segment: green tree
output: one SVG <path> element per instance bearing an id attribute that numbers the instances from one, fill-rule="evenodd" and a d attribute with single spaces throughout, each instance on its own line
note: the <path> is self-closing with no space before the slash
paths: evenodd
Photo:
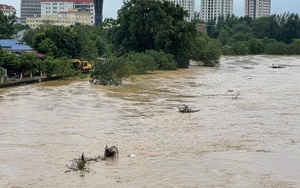
<path id="1" fill-rule="evenodd" d="M 213 40 L 209 38 L 205 35 L 202 35 L 197 37 L 193 44 L 191 54 L 191 59 L 199 62 L 201 61 L 202 62 L 204 66 L 217 66 L 219 62 L 219 59 L 222 53 L 222 45 L 220 41 L 218 40 Z"/>
<path id="2" fill-rule="evenodd" d="M 146 49 L 145 54 L 150 56 L 155 60 L 153 61 L 157 64 L 157 68 L 160 70 L 176 70 L 177 68 L 177 64 L 175 60 L 174 61 L 174 56 L 170 54 L 167 54 L 162 51 L 156 52 L 158 51 L 151 50 L 147 50 Z"/>
<path id="3" fill-rule="evenodd" d="M 265 49 L 265 53 L 271 55 L 287 55 L 288 53 L 288 48 L 287 44 L 284 44 L 286 43 L 279 41 L 281 42 L 276 41 L 276 42 L 269 43 L 267 44 Z"/>
<path id="4" fill-rule="evenodd" d="M 99 57 L 98 52 L 98 48 L 96 46 L 96 41 L 92 40 L 87 37 L 86 37 L 84 41 L 81 42 L 81 57 L 84 59 L 94 59 L 98 57 Z"/>
<path id="5" fill-rule="evenodd" d="M 2 66 L 6 69 L 7 69 L 9 73 L 19 72 L 19 70 L 21 67 L 21 63 L 19 57 L 16 56 L 12 54 L 5 54 L 3 58 L 3 64 Z"/>
<path id="6" fill-rule="evenodd" d="M 39 29 L 33 30 L 28 30 L 25 34 L 23 38 L 23 42 L 25 42 L 36 50 L 40 52 L 46 53 L 51 56 L 55 58 L 66 57 L 71 58 L 95 59 L 101 55 L 109 53 L 109 46 L 107 40 L 107 29 L 103 29 L 103 28 L 84 25 L 79 25 L 66 27 L 60 26 L 42 25 Z"/>
<path id="7" fill-rule="evenodd" d="M 59 58 L 55 59 L 53 57 L 49 56 L 43 61 L 45 72 L 44 70 L 45 74 L 49 77 L 56 76 L 64 77 L 68 77 L 76 75 L 77 71 L 72 69 L 72 65 L 70 59 L 69 59 L 66 57 Z"/>
<path id="8" fill-rule="evenodd" d="M 221 41 L 216 40 L 212 40 L 207 44 L 206 49 L 204 53 L 205 54 L 203 59 L 204 65 L 205 66 L 213 67 L 218 65 L 219 63 L 220 56 L 222 55 L 222 46 L 220 42 Z"/>
<path id="9" fill-rule="evenodd" d="M 138 0 L 129 0 L 124 2 L 124 4 L 118 12 L 118 17 L 116 25 L 114 26 L 109 34 L 110 40 L 114 46 L 114 50 L 121 54 L 127 53 L 131 51 L 138 52 L 142 52 L 152 49 L 158 51 L 162 50 L 167 53 L 171 53 L 177 62 L 178 67 L 188 67 L 188 53 L 195 35 L 196 30 L 194 25 L 184 20 L 187 14 L 180 6 L 168 1 Z"/>
<path id="10" fill-rule="evenodd" d="M 248 53 L 248 48 L 246 44 L 246 42 L 237 42 L 233 44 L 231 49 L 231 53 L 234 55 L 247 55 Z"/>
<path id="11" fill-rule="evenodd" d="M 220 31 L 222 32 L 219 33 L 219 37 L 218 37 L 222 44 L 223 45 L 227 44 L 229 41 L 229 34 L 227 30 L 224 29 Z"/>
<path id="12" fill-rule="evenodd" d="M 55 44 L 51 39 L 47 38 L 45 39 L 40 43 L 38 45 L 37 49 L 39 52 L 46 53 L 46 54 L 51 56 L 55 55 L 58 49 L 57 48 Z"/>
<path id="13" fill-rule="evenodd" d="M 38 34 L 37 31 L 39 30 L 35 30 L 29 29 L 25 31 L 23 36 L 22 41 L 23 42 L 32 47 L 36 49 L 34 45 L 35 45 L 35 43 L 36 37 L 34 37 Z"/>
<path id="14" fill-rule="evenodd" d="M 249 55 L 250 54 L 262 54 L 264 51 L 264 46 L 263 42 L 259 39 L 253 38 L 254 39 L 250 39 L 248 42 Z"/>
<path id="15" fill-rule="evenodd" d="M 8 15 L 4 15 L 3 11 L 1 9 L 0 12 L 0 38 L 3 39 L 11 38 L 11 37 L 14 33 L 14 27 L 13 27 L 16 22 L 16 13 L 15 13 Z"/>
<path id="16" fill-rule="evenodd" d="M 34 74 L 37 70 L 39 62 L 40 61 L 41 61 L 38 56 L 34 53 L 30 52 L 26 52 L 22 53 L 19 57 L 21 62 L 21 68 L 23 73 L 26 74 L 27 72 L 31 72 L 29 73 Z"/>
<path id="17" fill-rule="evenodd" d="M 293 13 L 288 15 L 286 20 L 281 30 L 282 40 L 283 42 L 290 43 L 292 42 L 292 40 L 300 37 L 300 33 L 299 29 L 300 25 L 300 19 L 298 14 L 295 14 Z"/>
<path id="18" fill-rule="evenodd" d="M 2 48 L 0 44 L 0 66 L 2 66 L 4 59 L 6 53 L 5 52 Z"/>
<path id="19" fill-rule="evenodd" d="M 24 25 L 19 23 L 15 23 L 13 26 L 14 34 L 16 34 L 20 31 L 26 30 L 31 28 L 27 25 Z"/>
<path id="20" fill-rule="evenodd" d="M 300 55 L 300 39 L 294 39 L 292 43 L 290 45 L 289 43 L 288 50 L 289 54 L 294 55 Z"/>
<path id="21" fill-rule="evenodd" d="M 94 65 L 94 69 L 91 73 L 91 75 L 90 75 L 92 79 L 97 80 L 98 84 L 107 85 L 118 85 L 122 83 L 122 78 L 126 77 L 130 75 L 130 71 L 128 66 L 124 58 L 110 58 L 109 60 L 105 61 L 97 60 Z"/>
<path id="22" fill-rule="evenodd" d="M 205 57 L 206 47 L 207 49 L 207 43 L 208 45 L 210 38 L 205 35 L 201 35 L 196 38 L 193 43 L 192 48 L 190 55 L 191 55 L 191 59 L 195 61 L 203 61 Z"/>
<path id="23" fill-rule="evenodd" d="M 131 52 L 121 57 L 122 58 L 124 59 L 128 66 L 130 71 L 130 74 L 144 74 L 148 72 L 148 71 L 152 71 L 156 70 L 159 66 L 158 63 L 155 62 L 154 58 L 150 55 L 143 53 L 145 52 L 139 53 L 137 53 Z"/>
<path id="24" fill-rule="evenodd" d="M 257 37 L 255 38 L 259 38 L 261 39 L 265 37 L 269 37 L 270 35 L 270 26 L 271 22 L 270 24 L 269 19 L 268 17 L 259 17 L 261 18 L 254 19 L 251 24 L 252 33 Z"/>

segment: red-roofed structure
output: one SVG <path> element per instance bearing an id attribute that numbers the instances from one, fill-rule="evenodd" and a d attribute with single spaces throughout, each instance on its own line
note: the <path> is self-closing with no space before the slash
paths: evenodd
<path id="1" fill-rule="evenodd" d="M 0 11 L 1 9 L 5 16 L 6 14 L 7 16 L 12 14 L 17 11 L 16 10 L 13 6 L 12 6 L 4 4 L 0 4 Z"/>
<path id="2" fill-rule="evenodd" d="M 5 9 L 14 10 L 16 9 L 12 6 L 7 5 L 3 4 L 0 4 L 0 8 L 1 10 L 3 9 L 7 10 Z"/>

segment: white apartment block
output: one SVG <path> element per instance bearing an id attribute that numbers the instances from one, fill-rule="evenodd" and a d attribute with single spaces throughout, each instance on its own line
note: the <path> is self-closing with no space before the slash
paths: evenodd
<path id="1" fill-rule="evenodd" d="M 271 10 L 271 0 L 245 0 L 245 16 L 249 16 L 253 18 L 256 18 L 270 16 Z"/>
<path id="2" fill-rule="evenodd" d="M 195 7 L 195 0 L 168 0 L 174 3 L 175 4 L 179 4 L 184 10 L 188 11 L 188 13 L 189 17 L 185 19 L 189 21 L 190 21 L 194 19 Z"/>
<path id="3" fill-rule="evenodd" d="M 69 10 L 74 9 L 78 10 L 80 12 L 90 12 L 92 16 L 90 21 L 92 25 L 94 24 L 95 20 L 95 16 L 94 3 L 90 1 L 72 0 L 62 0 L 58 1 L 54 0 L 48 1 L 50 0 L 41 0 L 41 17 L 43 17 L 46 15 L 50 15 L 57 14 L 60 12 L 65 12 Z"/>
<path id="4" fill-rule="evenodd" d="M 233 14 L 233 0 L 201 0 L 201 13 L 200 19 L 206 21 L 214 19 L 216 19 L 220 16 L 226 16 L 229 14 Z"/>
<path id="5" fill-rule="evenodd" d="M 43 24 L 47 24 L 63 26 L 67 26 L 74 25 L 77 23 L 84 25 L 93 25 L 90 21 L 92 16 L 90 12 L 78 12 L 78 10 L 70 10 L 68 11 L 62 12 L 62 11 L 56 14 L 45 14 L 44 16 L 40 17 L 36 17 L 26 18 L 26 23 L 30 28 L 35 29 L 39 27 L 39 26 Z"/>
<path id="6" fill-rule="evenodd" d="M 74 3 L 72 2 L 41 2 L 41 17 L 45 17 L 43 16 L 48 15 L 56 14 L 63 11 L 68 11 L 69 9 L 73 9 L 74 5 Z"/>

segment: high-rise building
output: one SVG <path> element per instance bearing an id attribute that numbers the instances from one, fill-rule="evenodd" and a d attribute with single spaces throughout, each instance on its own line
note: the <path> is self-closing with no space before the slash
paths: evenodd
<path id="1" fill-rule="evenodd" d="M 95 10 L 95 26 L 100 26 L 102 22 L 103 16 L 103 1 L 105 0 L 94 0 Z"/>
<path id="2" fill-rule="evenodd" d="M 174 3 L 175 4 L 179 4 L 184 10 L 188 11 L 189 17 L 185 19 L 189 21 L 190 21 L 194 19 L 195 7 L 195 0 L 168 0 Z"/>
<path id="3" fill-rule="evenodd" d="M 41 0 L 21 0 L 21 4 L 20 8 L 21 10 L 21 14 L 20 19 L 21 23 L 25 24 L 26 22 L 26 18 L 33 17 L 40 17 L 41 15 Z"/>
<path id="4" fill-rule="evenodd" d="M 233 0 L 201 0 L 201 14 L 200 19 L 206 21 L 214 19 L 216 19 L 220 16 L 226 16 L 229 14 L 233 14 Z"/>
<path id="5" fill-rule="evenodd" d="M 257 18 L 261 17 L 270 16 L 271 8 L 271 0 L 245 0 L 245 16 L 249 16 L 253 18 Z"/>

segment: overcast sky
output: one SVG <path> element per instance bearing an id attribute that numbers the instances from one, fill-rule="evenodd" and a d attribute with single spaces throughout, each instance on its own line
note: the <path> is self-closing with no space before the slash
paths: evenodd
<path id="1" fill-rule="evenodd" d="M 282 14 L 285 12 L 298 13 L 299 15 L 300 11 L 300 0 L 272 0 L 272 4 L 271 11 L 272 14 Z M 104 0 L 104 8 L 103 12 L 104 18 L 116 18 L 117 16 L 117 11 L 122 5 L 123 0 Z M 238 16 L 243 16 L 244 14 L 244 0 L 234 0 L 234 14 Z M 22 0 L 0 0 L 0 4 L 2 4 L 13 5 L 17 10 L 17 14 L 19 17 L 20 13 L 20 1 Z M 200 4 L 201 0 L 195 0 L 196 2 L 196 11 L 200 11 Z"/>

